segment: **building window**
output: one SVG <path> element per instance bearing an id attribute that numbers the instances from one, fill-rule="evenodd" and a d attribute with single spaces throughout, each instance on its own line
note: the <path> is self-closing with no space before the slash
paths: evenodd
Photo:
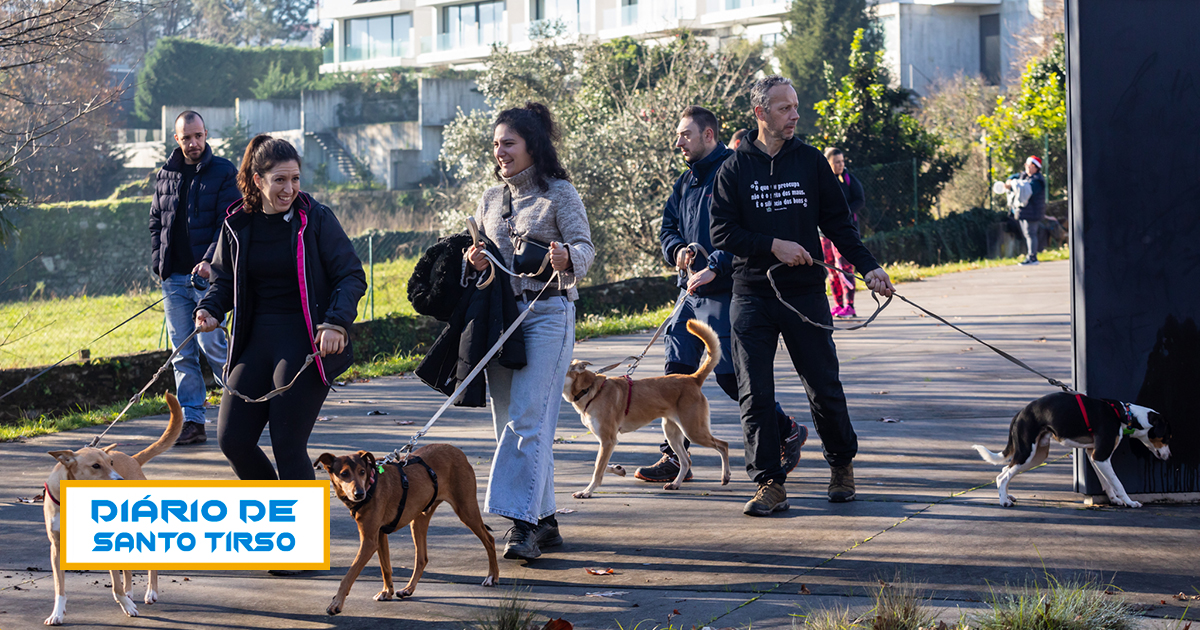
<path id="1" fill-rule="evenodd" d="M 761 35 L 761 41 L 764 48 L 769 49 L 783 43 L 785 39 L 785 35 L 782 33 L 771 33 L 767 34 Z"/>
<path id="2" fill-rule="evenodd" d="M 352 61 L 397 57 L 413 57 L 410 47 L 412 24 L 412 13 L 399 14 L 361 18 L 347 19 L 345 25 L 345 42 L 344 61 Z"/>
<path id="3" fill-rule="evenodd" d="M 503 20 L 505 4 L 503 0 L 483 2 L 442 7 L 438 50 L 445 50 L 454 48 L 487 45 L 503 42 Z"/>
<path id="4" fill-rule="evenodd" d="M 992 85 L 1000 84 L 1001 63 L 1000 14 L 992 14 L 980 16 L 979 28 L 980 32 L 980 73 L 986 82 Z"/>

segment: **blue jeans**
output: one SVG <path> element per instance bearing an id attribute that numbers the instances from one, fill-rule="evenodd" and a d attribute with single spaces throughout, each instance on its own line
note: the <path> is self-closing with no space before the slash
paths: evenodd
<path id="1" fill-rule="evenodd" d="M 220 329 L 207 333 L 202 333 L 185 346 L 172 361 L 177 389 L 176 395 L 183 409 L 186 422 L 205 424 L 205 405 L 206 391 L 200 363 L 200 354 L 203 353 L 216 379 L 220 383 L 227 354 L 226 339 Z M 173 274 L 162 282 L 167 331 L 173 347 L 178 347 L 194 330 L 193 313 L 204 293 L 192 287 L 189 274 Z"/>
<path id="2" fill-rule="evenodd" d="M 516 371 L 494 364 L 486 368 L 497 442 L 485 502 L 486 512 L 533 523 L 555 512 L 553 445 L 565 377 L 573 353 L 575 306 L 564 297 L 543 297 L 523 322 L 527 360 L 527 366 Z M 529 303 L 518 299 L 518 308 L 524 310 Z"/>

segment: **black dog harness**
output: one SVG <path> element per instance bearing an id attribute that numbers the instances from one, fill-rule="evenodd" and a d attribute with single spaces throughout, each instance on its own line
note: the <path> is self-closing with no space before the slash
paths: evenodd
<path id="1" fill-rule="evenodd" d="M 371 475 L 365 497 L 362 501 L 354 504 L 342 499 L 353 514 L 357 515 L 357 511 L 367 504 L 372 500 L 376 483 L 376 472 L 383 474 L 383 466 L 388 464 L 397 466 L 401 481 L 402 495 L 395 516 L 391 521 L 380 528 L 383 533 L 389 535 L 397 529 L 407 503 L 409 483 L 405 467 L 411 464 L 419 464 L 423 466 L 429 475 L 433 485 L 433 495 L 421 512 L 427 512 L 437 500 L 439 487 L 436 473 L 422 458 L 414 456 L 400 462 L 389 462 L 378 464 L 371 469 Z"/>

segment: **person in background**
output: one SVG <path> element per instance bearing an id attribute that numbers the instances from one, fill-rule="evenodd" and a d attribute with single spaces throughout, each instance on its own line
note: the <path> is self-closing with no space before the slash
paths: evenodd
<path id="1" fill-rule="evenodd" d="M 824 155 L 836 177 L 849 207 L 852 222 L 856 230 L 859 229 L 858 213 L 865 207 L 865 197 L 861 183 L 845 167 L 845 160 L 842 150 L 831 146 L 824 151 Z M 831 288 L 835 304 L 831 310 L 833 317 L 857 317 L 854 305 L 856 283 L 854 279 L 842 273 L 828 270 Z M 854 273 L 854 267 L 837 249 L 833 243 L 822 234 L 821 241 L 824 261 L 836 267 Z"/>
<path id="2" fill-rule="evenodd" d="M 229 160 L 214 155 L 207 141 L 207 131 L 202 117 L 195 111 L 184 111 L 176 117 L 174 138 L 178 146 L 157 174 L 150 210 L 149 230 L 151 234 L 152 270 L 161 279 L 167 331 L 173 347 L 178 348 L 193 331 L 192 314 L 212 277 L 211 266 L 226 209 L 240 197 L 236 182 L 237 169 Z M 202 443 L 207 440 L 205 407 L 206 389 L 200 359 L 202 353 L 219 384 L 227 354 L 226 339 L 221 331 L 197 334 L 195 339 L 183 346 L 172 361 L 178 399 L 184 411 L 185 424 L 175 445 Z"/>
<path id="3" fill-rule="evenodd" d="M 1027 257 L 1020 265 L 1038 265 L 1037 255 L 1039 251 L 1039 229 L 1045 216 L 1046 198 L 1046 189 L 1045 180 L 1041 172 L 1042 162 L 1038 157 L 1031 155 L 1026 159 L 1023 172 L 1012 176 L 1003 184 L 1009 192 L 1008 199 L 1009 206 L 1018 221 L 1027 245 Z"/>
<path id="4" fill-rule="evenodd" d="M 749 129 L 741 128 L 736 131 L 731 138 L 731 141 L 729 147 L 732 150 L 736 150 L 742 140 L 749 132 Z"/>
<path id="5" fill-rule="evenodd" d="M 485 511 L 513 520 L 504 552 L 504 558 L 531 560 L 541 556 L 542 549 L 563 544 L 555 515 L 553 441 L 562 400 L 561 394 L 574 347 L 575 302 L 579 294 L 574 285 L 551 284 L 526 277 L 513 277 L 511 285 L 521 312 L 544 290 L 520 328 L 525 338 L 526 366 L 518 370 L 495 363 L 486 369 L 497 443 L 485 498 Z M 576 279 L 586 276 L 595 255 L 585 208 L 553 146 L 560 134 L 549 109 L 541 103 L 526 103 L 524 107 L 502 110 L 493 126 L 494 177 L 502 184 L 486 190 L 474 215 L 483 234 L 494 242 L 509 269 L 514 269 L 512 232 L 550 245 L 551 268 Z M 466 258 L 477 271 L 487 268 L 486 247 L 481 241 L 468 248 Z M 505 201 L 505 189 L 511 193 L 511 207 Z"/>
<path id="6" fill-rule="evenodd" d="M 704 351 L 703 342 L 685 328 L 687 321 L 694 318 L 703 321 L 716 331 L 721 345 L 722 356 L 715 370 L 715 381 L 732 400 L 738 401 L 738 388 L 732 362 L 729 312 L 732 295 L 732 255 L 711 246 L 709 210 L 716 171 L 733 152 L 718 140 L 719 123 L 712 112 L 699 106 L 690 106 L 683 111 L 677 129 L 676 144 L 690 168 L 679 177 L 664 207 L 660 240 L 665 261 L 678 269 L 679 306 L 665 330 L 666 374 L 692 374 L 699 368 Z M 782 464 L 787 473 L 795 468 L 801 458 L 801 448 L 807 438 L 807 428 L 794 422 L 776 402 L 776 411 L 780 434 L 785 436 L 781 451 Z M 659 447 L 663 455 L 655 465 L 636 469 L 634 477 L 647 482 L 666 482 L 674 479 L 679 473 L 679 459 L 665 440 Z M 703 251 L 692 251 L 691 243 L 698 244 Z M 690 470 L 685 482 L 693 477 Z M 685 449 L 691 443 L 685 438 Z"/>
<path id="7" fill-rule="evenodd" d="M 215 279 L 194 312 L 195 326 L 206 332 L 216 329 L 220 317 L 233 310 L 229 355 L 225 370 L 225 391 L 218 414 L 218 442 L 239 480 L 311 480 L 316 478 L 306 445 L 331 384 L 353 361 L 348 332 L 366 289 L 366 276 L 350 241 L 331 210 L 300 190 L 301 158 L 289 142 L 259 134 L 248 144 L 236 179 L 243 198 L 224 219 L 213 264 Z M 275 467 L 258 444 L 264 429 L 269 427 Z M 287 390 L 263 402 L 246 402 L 232 391 L 256 399 L 285 386 Z"/>
<path id="8" fill-rule="evenodd" d="M 784 484 L 788 478 L 778 455 L 783 438 L 775 412 L 774 356 L 780 335 L 808 395 L 812 417 L 831 471 L 828 498 L 832 503 L 855 500 L 853 460 L 857 453 L 857 439 L 850 420 L 831 331 L 805 323 L 792 309 L 827 327 L 832 321 L 825 292 L 825 271 L 813 265 L 811 252 L 820 247 L 818 228 L 860 269 L 864 269 L 867 287 L 888 297 L 894 290 L 889 277 L 865 247 L 851 221 L 847 201 L 821 152 L 795 138 L 798 99 L 789 79 L 774 74 L 755 82 L 750 95 L 758 125 L 718 171 L 710 210 L 712 245 L 733 254 L 733 296 L 731 307 L 734 364 L 739 390 L 747 471 L 759 489 L 742 511 L 749 516 L 766 516 L 789 508 Z"/>

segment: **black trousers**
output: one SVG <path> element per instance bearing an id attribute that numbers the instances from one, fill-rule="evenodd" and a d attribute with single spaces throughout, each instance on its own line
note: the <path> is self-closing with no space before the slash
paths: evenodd
<path id="1" fill-rule="evenodd" d="M 850 463 L 857 453 L 857 437 L 850 422 L 844 392 L 838 376 L 839 366 L 831 332 L 805 323 L 774 297 L 735 295 L 731 304 L 732 338 L 735 372 L 738 380 L 741 417 L 745 439 L 745 459 L 748 475 L 758 483 L 787 480 L 780 461 L 781 433 L 775 410 L 774 360 L 778 338 L 782 335 L 792 362 L 806 390 L 816 431 L 821 439 L 825 458 L 830 466 L 842 466 Z M 827 297 L 822 292 L 808 295 L 786 296 L 787 302 L 815 322 L 832 324 Z"/>
<path id="2" fill-rule="evenodd" d="M 240 480 L 314 480 L 315 473 L 307 452 L 307 441 L 330 388 L 322 382 L 316 365 L 310 365 L 289 390 L 265 402 L 249 403 L 227 393 L 223 395 L 218 415 L 218 444 Z M 256 316 L 248 334 L 248 345 L 230 371 L 227 386 L 255 399 L 291 381 L 311 350 L 307 327 L 301 313 L 285 315 L 261 314 Z M 258 444 L 264 429 L 268 427 L 278 475 L 270 460 Z"/>

